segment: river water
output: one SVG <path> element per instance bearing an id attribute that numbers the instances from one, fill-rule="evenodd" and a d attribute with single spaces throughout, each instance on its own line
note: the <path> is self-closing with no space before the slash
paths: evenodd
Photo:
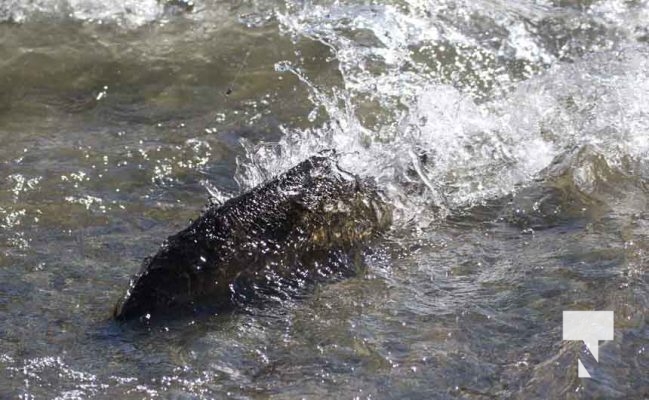
<path id="1" fill-rule="evenodd" d="M 649 398 L 649 201 L 649 4 L 646 0 L 314 1 L 198 1 L 167 3 L 150 0 L 0 0 L 0 398 L 42 399 L 239 398 L 469 398 Z M 319 286 L 305 296 L 215 317 L 180 321 L 144 329 L 116 324 L 110 318 L 112 308 L 144 257 L 154 252 L 162 241 L 197 216 L 210 197 L 222 201 L 256 185 L 318 151 L 336 148 L 344 168 L 377 182 L 396 212 L 394 226 L 367 255 L 365 272 L 354 278 Z M 615 316 L 614 340 L 600 343 L 597 363 L 582 342 L 561 340 L 563 310 L 612 310 Z M 593 378 L 577 377 L 579 357 Z"/>

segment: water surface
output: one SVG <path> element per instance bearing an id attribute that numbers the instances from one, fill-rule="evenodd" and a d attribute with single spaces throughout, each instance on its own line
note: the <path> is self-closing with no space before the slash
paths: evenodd
<path id="1" fill-rule="evenodd" d="M 649 279 L 649 206 L 647 199 L 649 136 L 649 4 L 645 1 L 277 1 L 273 2 L 196 0 L 193 7 L 155 1 L 43 0 L 6 0 L 0 4 L 0 380 L 1 398 L 422 398 L 640 398 L 649 397 Z M 139 330 L 110 321 L 111 310 L 144 257 L 154 252 L 164 238 L 186 226 L 212 196 L 221 201 L 249 189 L 327 147 L 339 151 L 343 167 L 377 183 L 395 210 L 394 228 L 367 255 L 365 272 L 355 278 L 319 286 L 306 296 L 194 321 L 190 319 Z M 598 364 L 581 343 L 562 341 L 563 310 L 614 310 L 615 340 L 601 343 Z M 577 378 L 578 356 L 591 373 L 592 379 Z"/>

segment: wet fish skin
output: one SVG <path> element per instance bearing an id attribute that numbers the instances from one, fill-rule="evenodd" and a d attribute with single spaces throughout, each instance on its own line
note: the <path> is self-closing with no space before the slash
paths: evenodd
<path id="1" fill-rule="evenodd" d="M 327 262 L 334 253 L 347 254 L 363 248 L 370 240 L 389 228 L 391 221 L 391 208 L 384 202 L 372 182 L 365 181 L 340 169 L 332 156 L 320 154 L 307 159 L 285 173 L 254 189 L 219 206 L 213 204 L 187 228 L 168 238 L 155 255 L 144 260 L 141 270 L 130 282 L 127 292 L 115 307 L 114 317 L 121 321 L 145 316 L 154 317 L 171 311 L 192 312 L 202 305 L 221 307 L 231 306 L 241 298 L 267 287 L 279 289 L 281 285 L 318 280 L 337 273 L 341 265 Z"/>

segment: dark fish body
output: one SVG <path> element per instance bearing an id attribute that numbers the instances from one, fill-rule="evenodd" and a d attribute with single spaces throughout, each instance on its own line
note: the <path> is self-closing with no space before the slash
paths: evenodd
<path id="1" fill-rule="evenodd" d="M 265 289 L 276 290 L 322 279 L 338 273 L 341 265 L 331 261 L 335 256 L 357 253 L 374 237 L 388 228 L 391 222 L 391 210 L 382 200 L 372 184 L 339 169 L 335 161 L 325 156 L 313 156 L 285 173 L 254 189 L 219 206 L 211 206 L 187 228 L 167 239 L 155 256 L 145 259 L 141 270 L 131 281 L 126 294 L 115 307 L 114 317 L 122 320 L 145 316 L 150 317 L 161 316 L 173 311 L 190 312 L 205 305 L 217 308 L 230 306 Z"/>

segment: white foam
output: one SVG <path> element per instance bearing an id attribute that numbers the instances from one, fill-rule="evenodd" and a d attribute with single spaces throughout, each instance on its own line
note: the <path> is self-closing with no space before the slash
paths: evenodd
<path id="1" fill-rule="evenodd" d="M 506 97 L 479 104 L 469 95 L 447 85 L 431 82 L 420 87 L 405 86 L 400 101 L 408 107 L 399 120 L 376 131 L 365 128 L 359 120 L 351 98 L 358 85 L 349 91 L 339 90 L 328 96 L 320 91 L 311 98 L 327 110 L 330 119 L 324 126 L 305 130 L 287 130 L 279 144 L 249 148 L 249 161 L 242 162 L 249 175 L 259 178 L 254 180 L 239 175 L 243 183 L 257 184 L 265 177 L 278 173 L 321 149 L 336 148 L 342 155 L 341 163 L 344 168 L 378 181 L 397 208 L 397 217 L 403 221 L 429 221 L 435 217 L 429 210 L 441 208 L 442 212 L 477 203 L 511 192 L 518 186 L 534 179 L 559 155 L 577 146 L 596 145 L 613 164 L 623 157 L 642 158 L 648 151 L 649 114 L 643 106 L 649 101 L 649 54 L 643 47 L 630 47 L 622 51 L 603 52 L 588 56 L 576 63 L 558 64 L 543 74 L 521 83 Z M 376 91 L 377 95 L 393 96 L 393 86 L 384 92 Z M 426 162 L 418 162 L 418 154 L 427 154 Z M 411 190 L 413 180 L 424 190 Z"/>
<path id="2" fill-rule="evenodd" d="M 5 0 L 0 5 L 0 21 L 11 21 L 19 23 L 27 22 L 34 17 L 42 16 L 57 17 L 68 17 L 78 20 L 97 23 L 112 22 L 131 27 L 140 26 L 158 19 L 163 11 L 163 5 L 156 0 L 131 0 L 113 1 L 91 0 Z"/>

